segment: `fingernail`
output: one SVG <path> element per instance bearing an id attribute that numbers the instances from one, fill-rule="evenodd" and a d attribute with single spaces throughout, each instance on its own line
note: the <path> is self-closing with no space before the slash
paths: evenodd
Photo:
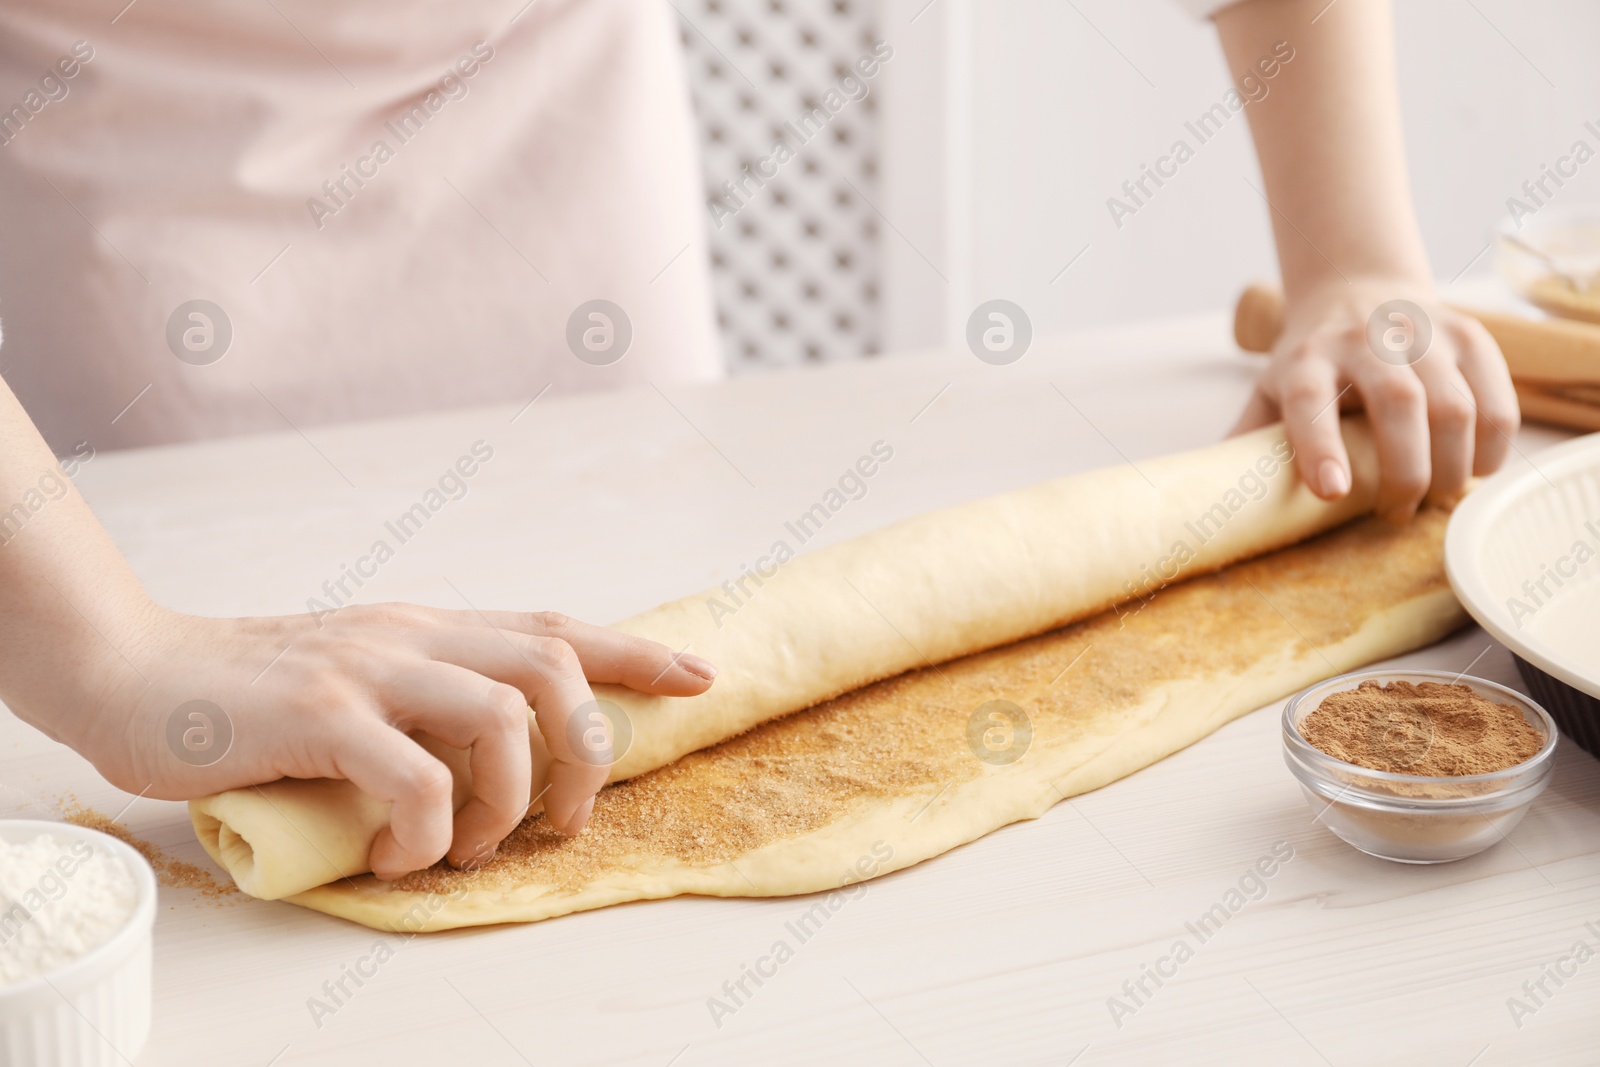
<path id="1" fill-rule="evenodd" d="M 718 673 L 716 667 L 709 661 L 696 655 L 684 653 L 678 656 L 676 662 L 687 672 L 708 681 L 715 679 Z"/>
<path id="2" fill-rule="evenodd" d="M 1319 478 L 1322 489 L 1322 494 L 1325 498 L 1334 499 L 1342 497 L 1350 491 L 1350 481 L 1342 466 L 1336 460 L 1328 459 L 1323 462 L 1319 470 Z"/>

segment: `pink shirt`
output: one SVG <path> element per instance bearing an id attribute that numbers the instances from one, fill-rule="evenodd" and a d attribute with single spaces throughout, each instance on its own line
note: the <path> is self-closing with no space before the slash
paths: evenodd
<path id="1" fill-rule="evenodd" d="M 0 0 L 0 369 L 58 453 L 263 431 L 497 401 L 527 401 L 551 384 L 556 391 L 719 376 L 691 117 L 671 8 L 658 0 L 458 0 L 450 5 L 409 0 L 138 0 L 113 20 L 118 5 L 88 0 Z M 595 318 L 579 305 L 609 300 Z"/>

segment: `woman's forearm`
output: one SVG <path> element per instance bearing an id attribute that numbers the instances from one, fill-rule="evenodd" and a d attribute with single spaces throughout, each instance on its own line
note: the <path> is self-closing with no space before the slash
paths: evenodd
<path id="1" fill-rule="evenodd" d="M 130 660 L 138 656 L 128 622 L 151 606 L 144 590 L 7 385 L 0 380 L 0 698 L 20 717 L 60 739 L 70 740 L 78 713 L 87 719 L 107 689 L 137 680 L 138 671 Z"/>
<path id="2" fill-rule="evenodd" d="M 1430 269 L 1412 206 L 1399 114 L 1390 5 L 1385 0 L 1248 0 L 1220 11 L 1215 20 L 1231 70 L 1246 70 L 1284 41 L 1294 50 L 1294 59 L 1272 83 L 1271 93 L 1246 108 L 1260 161 L 1286 293 L 1291 304 L 1312 288 L 1357 277 L 1408 278 L 1430 284 Z"/>

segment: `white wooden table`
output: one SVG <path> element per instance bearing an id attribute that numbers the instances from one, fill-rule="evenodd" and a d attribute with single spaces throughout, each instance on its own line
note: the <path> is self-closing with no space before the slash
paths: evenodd
<path id="1" fill-rule="evenodd" d="M 870 884 L 733 1016 L 715 1025 L 706 1001 L 774 942 L 808 901 L 684 899 L 624 906 L 538 924 L 389 941 L 400 951 L 319 1026 L 307 1002 L 380 940 L 374 932 L 281 903 L 203 901 L 187 890 L 163 890 L 156 928 L 156 1020 L 142 1064 L 542 1064 L 885 1063 L 1484 1065 L 1599 1062 L 1600 961 L 1586 964 L 1518 1028 L 1506 1004 L 1579 939 L 1600 950 L 1600 862 L 1600 767 L 1576 748 L 1562 752 L 1554 784 L 1508 841 L 1473 859 L 1440 867 L 1408 868 L 1359 855 L 1314 823 L 1280 756 L 1276 706 L 1251 715 L 1153 768 L 945 856 Z M 221 614 L 297 611 L 479 439 L 493 444 L 495 458 L 367 585 L 362 598 L 555 609 L 606 622 L 734 576 L 879 439 L 895 457 L 824 530 L 829 543 L 931 508 L 1065 473 L 1206 443 L 1224 433 L 1249 388 L 1251 360 L 1233 353 L 1221 316 L 1038 342 L 1019 364 L 992 368 L 964 353 L 909 357 L 695 387 L 541 401 L 419 419 L 97 456 L 76 479 L 154 594 L 179 609 Z M 0 815 L 48 816 L 66 793 L 110 815 L 130 802 L 76 756 L 5 715 L 0 718 Z M 1132 1016 L 1114 1022 L 1107 1003 L 1283 841 L 1294 858 Z M 1474 629 L 1404 662 L 1473 672 L 1519 686 L 1508 654 Z M 206 864 L 180 804 L 137 800 L 122 818 L 132 830 L 185 859 Z M 1557 438 L 1535 430 L 1518 443 L 1527 455 Z"/>

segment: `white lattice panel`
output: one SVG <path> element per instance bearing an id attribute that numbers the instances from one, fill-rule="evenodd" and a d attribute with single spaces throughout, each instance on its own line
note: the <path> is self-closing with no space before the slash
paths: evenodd
<path id="1" fill-rule="evenodd" d="M 700 127 L 715 291 L 724 350 L 733 370 L 858 358 L 879 350 L 879 246 L 881 222 L 876 212 L 878 99 L 882 52 L 877 35 L 878 4 L 868 0 L 676 0 L 694 103 Z M 750 173 L 774 175 L 759 181 Z"/>

